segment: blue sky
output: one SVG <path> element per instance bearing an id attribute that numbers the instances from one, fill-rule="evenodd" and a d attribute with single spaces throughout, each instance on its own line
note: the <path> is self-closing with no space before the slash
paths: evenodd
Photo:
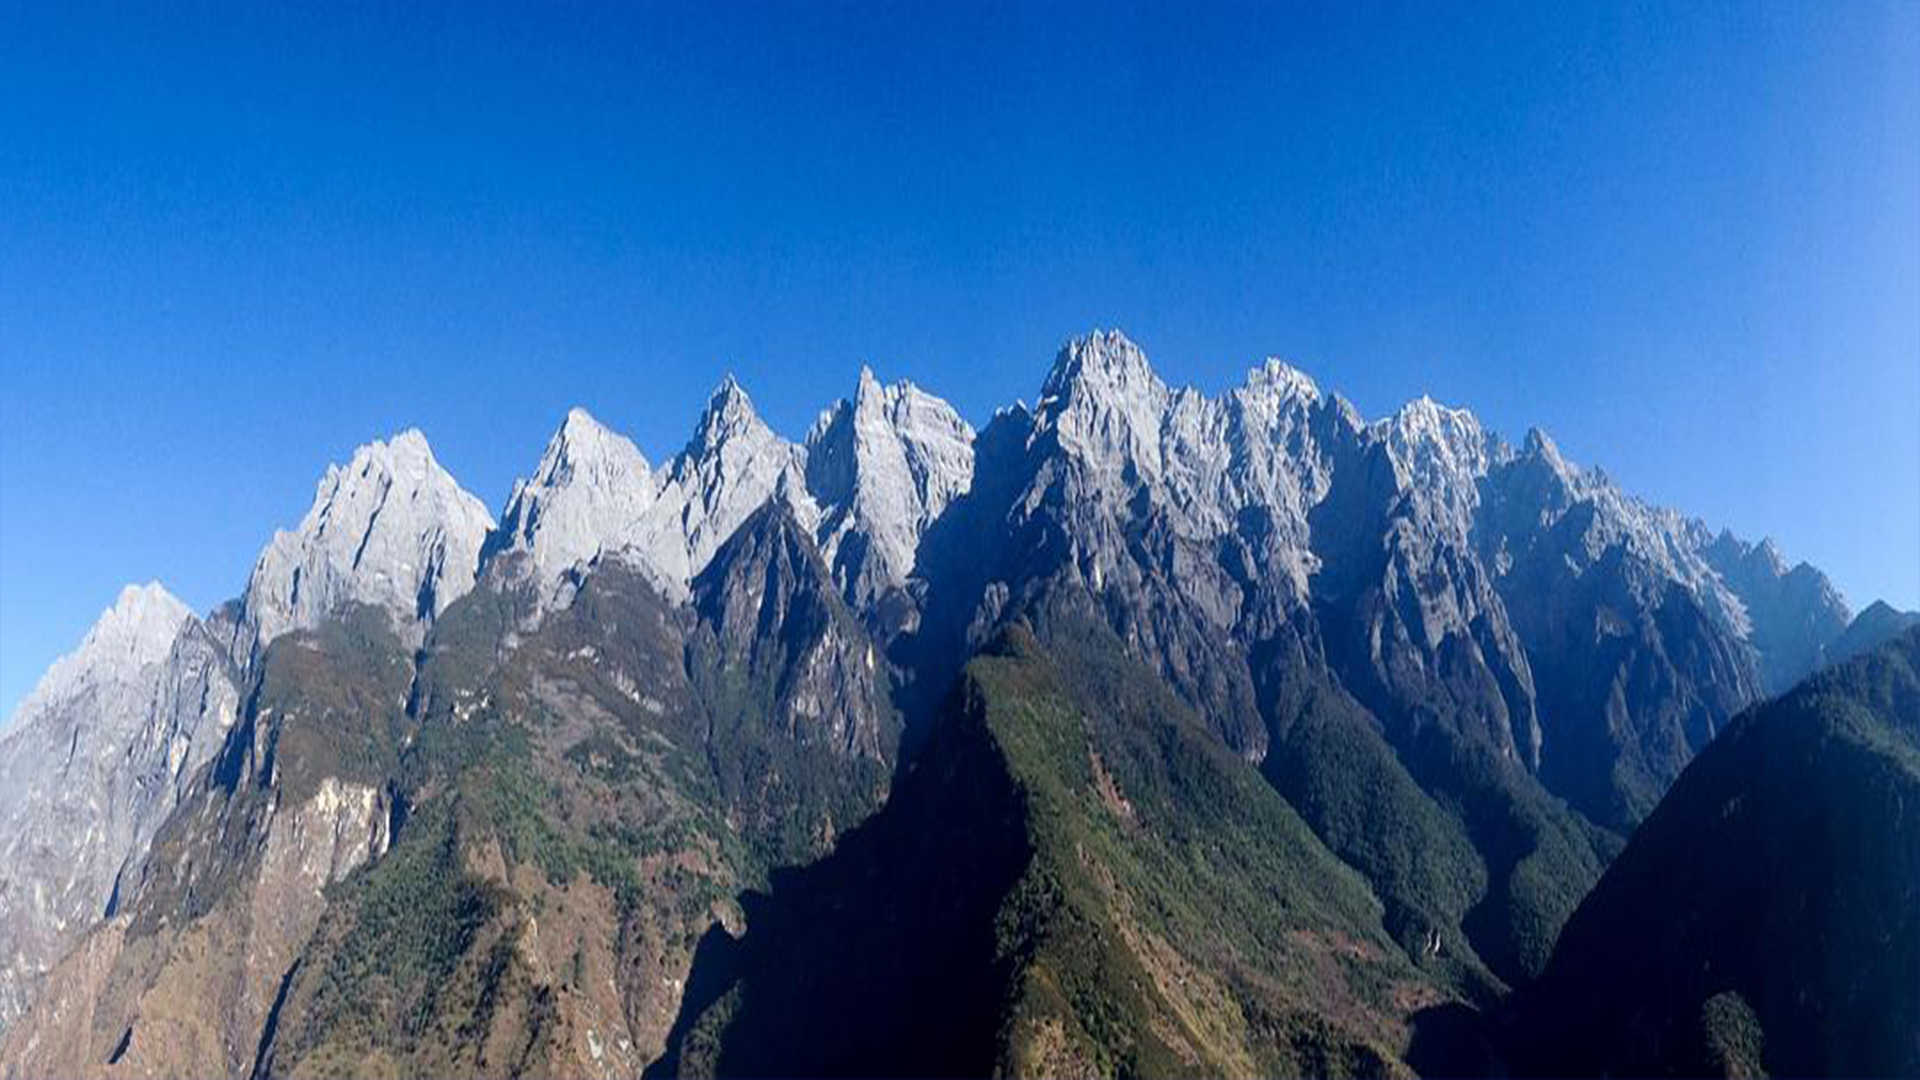
<path id="1" fill-rule="evenodd" d="M 1822 565 L 1857 607 L 1878 596 L 1920 608 L 1920 6 L 1825 2 L 1661 5 L 642 7 L 0 5 L 0 709 L 8 710 L 129 581 L 157 578 L 199 609 L 236 594 L 270 530 L 297 522 L 324 467 L 367 439 L 419 425 L 456 476 L 495 510 L 571 404 L 584 404 L 659 460 L 680 445 L 721 372 L 735 371 L 775 426 L 793 437 L 870 362 L 884 379 L 911 376 L 981 422 L 997 404 L 1034 393 L 1060 341 L 1096 325 L 1125 328 L 1171 380 L 1220 391 L 1265 354 L 1289 358 L 1375 415 L 1423 392 L 1470 407 L 1512 438 L 1536 424 L 1628 488 Z"/>

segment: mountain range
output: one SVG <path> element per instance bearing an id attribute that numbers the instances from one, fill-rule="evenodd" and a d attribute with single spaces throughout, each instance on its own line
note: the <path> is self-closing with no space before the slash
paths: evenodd
<path id="1" fill-rule="evenodd" d="M 298 526 L 272 535 L 238 598 L 197 615 L 156 584 L 130 587 L 21 705 L 0 746 L 0 1075 L 1317 1074 L 1913 1071 L 1915 865 L 1913 814 L 1915 616 L 1877 603 L 1856 617 L 1819 569 L 1631 496 L 1533 430 L 1516 445 L 1426 397 L 1372 422 L 1292 366 L 1268 359 L 1220 397 L 1168 386 L 1124 335 L 1097 331 L 1062 348 L 1033 403 L 1005 407 L 977 432 L 940 398 L 868 373 L 796 443 L 772 432 L 731 377 L 719 383 L 683 450 L 658 465 L 580 408 L 571 411 L 495 519 L 409 430 L 329 467 Z M 1809 861 L 1782 868 L 1767 839 L 1789 834 Z M 1795 917 L 1834 929 L 1791 949 Z"/>

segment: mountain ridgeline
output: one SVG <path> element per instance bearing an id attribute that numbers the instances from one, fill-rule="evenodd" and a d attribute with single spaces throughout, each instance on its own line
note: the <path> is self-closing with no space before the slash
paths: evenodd
<path id="1" fill-rule="evenodd" d="M 1064 347 L 1033 406 L 1013 405 L 976 432 L 939 398 L 868 374 L 796 444 L 771 431 L 730 377 L 717 388 L 684 449 L 656 467 L 627 439 L 573 409 L 495 520 L 408 431 L 328 470 L 303 521 L 271 538 L 240 597 L 202 618 L 153 585 L 130 589 L 22 705 L 0 751 L 0 1075 L 1404 1075 L 1423 1070 L 1913 1072 L 1914 1005 L 1894 984 L 1912 959 L 1913 852 L 1913 617 L 1878 604 L 1855 619 L 1819 570 L 1631 497 L 1533 431 L 1516 447 L 1428 398 L 1374 422 L 1277 360 L 1219 398 L 1167 386 L 1125 337 L 1103 331 Z M 1826 937 L 1794 940 L 1793 911 L 1830 919 Z M 1787 868 L 1765 841 L 1781 834 L 1812 861 Z M 1819 785 L 1805 800 L 1785 794 L 1793 774 Z"/>

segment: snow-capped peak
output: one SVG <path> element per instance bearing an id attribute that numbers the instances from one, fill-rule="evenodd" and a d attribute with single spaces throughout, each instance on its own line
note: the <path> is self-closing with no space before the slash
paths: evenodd
<path id="1" fill-rule="evenodd" d="M 157 582 L 124 586 L 113 605 L 103 612 L 74 651 L 56 660 L 18 709 L 15 718 L 25 718 L 72 694 L 80 685 L 105 681 L 127 682 L 145 668 L 164 661 L 193 612 Z M 18 724 L 9 724 L 9 730 L 18 730 Z"/>
<path id="2" fill-rule="evenodd" d="M 1246 383 L 1247 391 L 1273 395 L 1280 399 L 1297 399 L 1311 403 L 1320 401 L 1320 391 L 1313 379 L 1304 372 L 1277 358 L 1269 357 L 1259 366 L 1249 371 Z"/>
<path id="3" fill-rule="evenodd" d="M 1155 373 L 1140 348 L 1118 331 L 1098 331 L 1073 341 L 1060 351 L 1043 389 L 1038 408 L 1038 434 L 1053 433 L 1061 446 L 1106 472 L 1122 475 L 1128 466 L 1147 476 L 1159 476 L 1162 464 L 1161 441 L 1163 422 L 1174 396 Z"/>
<path id="4" fill-rule="evenodd" d="M 1478 499 L 1475 483 L 1492 465 L 1493 440 L 1470 411 L 1443 406 L 1425 394 L 1403 406 L 1396 414 L 1371 426 L 1370 433 L 1385 447 L 1403 484 L 1418 494 L 1420 503 L 1434 509 L 1445 508 L 1463 527 Z"/>
<path id="5" fill-rule="evenodd" d="M 439 465 L 422 433 L 411 428 L 389 439 L 359 447 L 345 466 L 331 465 L 317 487 L 313 504 L 295 530 L 277 532 L 256 563 L 243 599 L 242 640 L 236 653 L 243 658 L 288 630 L 313 626 L 345 602 L 355 601 L 386 609 L 404 636 L 418 636 L 421 626 L 472 586 L 481 545 L 494 524 L 484 506 Z"/>

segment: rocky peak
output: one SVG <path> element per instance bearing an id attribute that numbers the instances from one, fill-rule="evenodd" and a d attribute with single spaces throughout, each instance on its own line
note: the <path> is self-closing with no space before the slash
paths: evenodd
<path id="1" fill-rule="evenodd" d="M 571 409 L 549 443 L 532 478 L 516 482 L 497 532 L 488 540 L 488 562 L 498 551 L 526 552 L 534 578 L 544 587 L 550 587 L 565 570 L 596 557 L 605 549 L 622 547 L 640 532 L 645 515 L 656 501 L 659 487 L 645 458 L 631 441 L 603 426 L 582 408 Z"/>
<path id="2" fill-rule="evenodd" d="M 1270 357 L 1259 366 L 1249 371 L 1245 386 L 1239 393 L 1246 399 L 1278 404 L 1290 401 L 1297 401 L 1310 404 L 1318 403 L 1321 396 L 1318 386 L 1310 376 L 1280 359 Z"/>
<path id="3" fill-rule="evenodd" d="M 626 482 L 637 472 L 642 478 L 650 477 L 650 468 L 644 457 L 631 441 L 605 427 L 583 408 L 575 407 L 569 410 L 561 426 L 550 441 L 534 478 L 535 483 L 549 485 L 571 482 L 582 477 L 589 483 L 604 486 Z"/>
<path id="4" fill-rule="evenodd" d="M 1404 405 L 1396 414 L 1371 426 L 1370 433 L 1391 459 L 1402 489 L 1411 493 L 1417 506 L 1453 522 L 1463 534 L 1478 503 L 1477 483 L 1493 462 L 1494 440 L 1469 410 L 1445 407 L 1426 395 Z"/>
<path id="5" fill-rule="evenodd" d="M 1485 472 L 1490 458 L 1490 438 L 1471 411 L 1441 405 L 1429 396 L 1423 395 L 1404 406 L 1393 416 L 1374 425 L 1379 437 L 1408 476 L 1416 480 L 1442 476 L 1449 478 L 1476 476 Z"/>
<path id="6" fill-rule="evenodd" d="M 1319 418 L 1329 404 L 1310 377 L 1280 360 L 1270 359 L 1249 372 L 1245 384 L 1228 392 L 1218 405 L 1224 420 L 1224 445 L 1212 455 L 1223 458 L 1223 521 L 1235 520 L 1244 507 L 1261 507 L 1273 531 L 1274 548 L 1266 556 L 1283 561 L 1299 592 L 1304 590 L 1304 574 L 1311 562 L 1302 557 L 1308 545 L 1306 513 L 1325 496 L 1331 481 L 1331 463 L 1325 443 L 1329 437 L 1350 439 L 1357 427 L 1329 429 Z"/>
<path id="7" fill-rule="evenodd" d="M 17 710 L 15 723 L 9 725 L 9 735 L 20 730 L 20 723 L 72 694 L 83 685 L 102 681 L 129 682 L 147 668 L 166 660 L 179 634 L 193 616 L 190 610 L 156 581 L 141 585 L 125 585 L 114 604 L 103 612 L 76 649 L 55 662 Z"/>
<path id="8" fill-rule="evenodd" d="M 1529 428 L 1525 436 L 1521 453 L 1525 456 L 1535 458 L 1548 465 L 1557 473 L 1564 475 L 1572 472 L 1561 454 L 1556 442 L 1541 428 L 1535 426 Z"/>
<path id="9" fill-rule="evenodd" d="M 1738 599 L 1727 605 L 1734 614 L 1728 621 L 1755 650 L 1763 689 L 1770 693 L 1780 692 L 1818 666 L 1824 648 L 1845 632 L 1852 618 L 1848 606 L 1823 573 L 1803 562 L 1791 567 L 1770 538 L 1750 546 L 1725 530 L 1710 543 L 1686 552 L 1714 587 Z"/>
<path id="10" fill-rule="evenodd" d="M 244 659 L 283 632 L 312 626 L 350 600 L 387 610 L 403 637 L 417 639 L 426 623 L 472 586 L 482 544 L 494 524 L 484 506 L 439 465 L 421 432 L 410 430 L 358 448 L 346 466 L 331 465 L 318 485 L 313 504 L 295 530 L 277 532 L 256 563 L 243 598 L 243 616 L 236 656 Z"/>
<path id="11" fill-rule="evenodd" d="M 1073 341 L 1061 350 L 1045 383 L 1037 410 L 1040 431 L 1052 433 L 1063 447 L 1097 468 L 1122 473 L 1129 467 L 1150 478 L 1162 472 L 1161 434 L 1163 422 L 1174 396 L 1154 372 L 1140 348 L 1118 331 L 1098 331 Z"/>
<path id="12" fill-rule="evenodd" d="M 1104 388 L 1134 389 L 1149 393 L 1153 387 L 1165 390 L 1142 349 L 1118 330 L 1098 329 L 1066 343 L 1057 355 L 1042 390 L 1043 398 L 1068 398 L 1077 387 L 1097 391 Z"/>
<path id="13" fill-rule="evenodd" d="M 666 577 L 684 586 L 707 565 L 716 550 L 751 514 L 776 493 L 785 492 L 797 517 L 810 526 L 818 521 L 819 511 L 807 494 L 804 479 L 805 450 L 777 435 L 761 420 L 744 390 L 730 374 L 715 389 L 691 440 L 673 462 L 654 519 L 678 532 L 684 553 L 668 551 L 669 537 L 663 532 L 647 540 L 642 549 Z"/>
<path id="14" fill-rule="evenodd" d="M 725 375 L 710 395 L 693 437 L 686 449 L 686 455 L 697 457 L 717 452 L 728 444 L 741 439 L 757 442 L 772 434 L 759 417 L 749 397 L 731 373 Z"/>
<path id="15" fill-rule="evenodd" d="M 73 652 L 55 663 L 21 707 L 0 742 L 0 864 L 17 887 L 0 886 L 0 1032 L 20 1016 L 48 968 L 102 917 L 117 875 L 139 857 L 191 774 L 207 759 L 231 723 L 238 700 L 222 648 L 194 615 L 157 583 L 127 586 Z"/>
<path id="16" fill-rule="evenodd" d="M 809 435 L 806 450 L 806 483 L 823 510 L 819 536 L 821 550 L 843 591 L 854 600 L 867 600 L 872 592 L 903 582 L 912 569 L 920 536 L 951 500 L 968 490 L 972 482 L 974 432 L 948 403 L 905 381 L 885 387 L 863 366 L 855 397 L 826 412 Z"/>

